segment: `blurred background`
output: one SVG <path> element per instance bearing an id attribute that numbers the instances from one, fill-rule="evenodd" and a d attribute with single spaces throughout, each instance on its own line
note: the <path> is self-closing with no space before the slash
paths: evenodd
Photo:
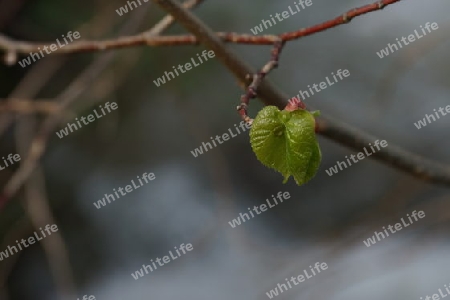
<path id="1" fill-rule="evenodd" d="M 58 130 L 77 117 L 86 116 L 102 103 L 118 102 L 117 110 L 61 139 L 53 131 L 41 165 L 25 186 L 0 212 L 0 252 L 19 239 L 32 236 L 37 224 L 58 224 L 58 233 L 0 262 L 0 299 L 75 299 L 92 294 L 98 299 L 228 299 L 267 299 L 266 292 L 317 262 L 327 262 L 329 269 L 280 295 L 277 299 L 415 299 L 433 294 L 450 282 L 450 240 L 447 233 L 450 222 L 449 187 L 427 184 L 369 158 L 331 177 L 324 171 L 355 152 L 319 136 L 323 160 L 316 177 L 300 188 L 291 180 L 283 186 L 282 176 L 258 163 L 250 147 L 248 133 L 242 134 L 195 158 L 190 152 L 212 137 L 225 133 L 241 121 L 235 109 L 242 91 L 234 78 L 217 59 L 212 59 L 159 87 L 152 82 L 178 64 L 184 64 L 205 49 L 200 46 L 152 47 L 141 46 L 110 51 L 60 55 L 56 52 L 25 68 L 0 64 L 0 96 L 4 102 L 9 97 L 40 100 L 60 97 L 77 83 L 69 113 Z M 418 130 L 413 124 L 436 109 L 450 104 L 448 79 L 450 75 L 448 1 L 408 0 L 353 20 L 349 24 L 288 43 L 282 54 L 279 67 L 269 75 L 270 81 L 292 97 L 309 84 L 318 83 L 338 69 L 349 69 L 351 76 L 307 99 L 306 105 L 410 151 L 446 165 L 450 163 L 449 116 Z M 45 1 L 3 0 L 0 4 L 0 33 L 17 40 L 51 42 L 69 31 L 79 31 L 83 40 L 114 38 L 146 31 L 166 14 L 150 1 L 120 17 L 114 10 L 126 5 L 125 1 Z M 288 0 L 266 1 L 206 0 L 194 12 L 215 31 L 247 33 L 271 14 L 280 13 L 293 3 Z M 355 7 L 370 4 L 368 0 L 313 0 L 312 6 L 266 30 L 264 34 L 281 33 L 313 25 L 335 17 Z M 2 112 L 0 156 L 22 152 L 22 163 L 30 139 L 45 116 Z M 393 225 L 414 210 L 423 210 L 427 217 L 368 248 L 362 242 L 384 226 Z M 194 250 L 138 280 L 132 278 L 130 274 L 183 243 L 192 243 Z M 438 22 L 439 29 L 383 59 L 375 54 L 397 38 L 411 34 L 427 22 Z M 227 223 L 250 207 L 261 204 L 280 191 L 290 193 L 292 198 L 235 228 Z M 92 204 L 146 172 L 153 172 L 157 179 L 99 210 Z M 270 46 L 228 45 L 255 68 L 262 66 L 269 58 Z M 17 169 L 17 164 L 0 172 L 2 187 Z M 176 24 L 163 34 L 183 34 L 186 30 Z M 249 108 L 253 117 L 263 105 L 256 99 Z"/>

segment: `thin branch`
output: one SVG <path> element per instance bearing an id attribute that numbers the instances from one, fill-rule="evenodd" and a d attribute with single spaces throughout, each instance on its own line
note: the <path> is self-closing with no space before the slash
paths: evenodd
<path id="1" fill-rule="evenodd" d="M 372 154 L 375 159 L 390 166 L 403 171 L 423 181 L 450 186 L 450 166 L 429 160 L 425 158 L 406 151 L 399 147 L 389 143 L 389 146 L 381 151 Z M 370 135 L 362 131 L 340 122 L 333 120 L 323 118 L 319 118 L 317 124 L 316 131 L 320 134 L 332 140 L 355 150 L 360 151 L 370 143 L 372 143 L 379 138 Z"/>
<path id="2" fill-rule="evenodd" d="M 19 168 L 10 179 L 5 186 L 0 196 L 0 211 L 4 206 L 18 191 L 35 169 L 39 160 L 44 153 L 47 146 L 47 142 L 53 130 L 57 126 L 64 115 L 63 113 L 68 107 L 72 103 L 76 100 L 90 83 L 94 82 L 94 80 L 112 59 L 112 53 L 107 54 L 93 63 L 67 87 L 64 91 L 57 96 L 55 101 L 58 105 L 56 113 L 47 117 L 37 132 L 29 148 L 28 154 Z M 148 31 L 147 34 L 157 35 L 173 24 L 174 19 L 168 20 L 164 18 Z M 187 0 L 183 5 L 184 8 L 193 8 L 204 0 Z"/>
<path id="3" fill-rule="evenodd" d="M 263 80 L 266 76 L 269 73 L 278 66 L 280 55 L 285 43 L 281 41 L 275 42 L 274 46 L 271 52 L 271 58 L 268 63 L 265 64 L 258 73 L 254 74 L 252 83 L 247 87 L 246 93 L 241 96 L 241 103 L 237 108 L 238 112 L 243 120 L 247 123 L 252 124 L 253 119 L 248 116 L 247 108 L 251 99 L 256 98 L 258 89 Z"/>
<path id="4" fill-rule="evenodd" d="M 10 112 L 24 114 L 55 114 L 58 110 L 58 104 L 50 101 L 34 101 L 23 99 L 9 98 L 8 101 L 0 101 L 0 113 L 5 113 Z"/>
<path id="5" fill-rule="evenodd" d="M 280 37 L 284 42 L 293 40 L 327 30 L 328 29 L 336 27 L 340 25 L 348 23 L 354 18 L 365 14 L 383 9 L 387 6 L 402 1 L 400 0 L 382 0 L 374 3 L 350 10 L 343 14 L 331 20 L 324 22 L 320 24 L 296 31 L 282 34 L 281 33 Z"/>
<path id="6" fill-rule="evenodd" d="M 8 230 L 3 237 L 2 243 L 0 245 L 1 249 L 5 249 L 15 241 L 23 237 L 32 235 L 34 228 L 26 217 L 22 217 L 15 220 L 14 224 Z M 15 255 L 10 257 L 6 260 L 2 261 L 2 268 L 0 268 L 0 299 L 5 300 L 9 300 L 8 280 L 23 252 L 20 252 Z"/>
<path id="7" fill-rule="evenodd" d="M 319 24 L 310 27 L 298 29 L 298 30 L 277 35 L 266 35 L 256 36 L 249 34 L 244 34 L 221 32 L 215 33 L 216 37 L 220 39 L 224 42 L 241 44 L 262 45 L 271 45 L 280 40 L 286 42 L 294 40 L 320 32 L 349 22 L 354 18 L 364 14 L 380 10 L 389 5 L 403 0 L 382 0 L 374 3 L 353 9 L 335 18 Z M 99 41 L 75 41 L 57 50 L 54 54 L 64 54 L 78 52 L 101 51 L 105 50 L 147 45 L 148 46 L 164 46 L 187 45 L 199 44 L 200 40 L 194 35 L 153 36 L 151 36 L 147 31 L 139 34 L 130 36 L 125 36 L 114 39 Z M 17 41 L 0 34 L 0 48 L 9 53 L 29 55 L 30 52 L 37 52 L 41 47 L 55 42 L 41 43 L 32 43 L 24 41 Z M 6 57 L 17 57 L 11 54 Z"/>
<path id="8" fill-rule="evenodd" d="M 171 14 L 185 27 L 207 46 L 216 52 L 217 57 L 232 71 L 241 82 L 249 81 L 246 74 L 254 74 L 251 70 L 247 68 L 244 62 L 231 52 L 217 36 L 200 20 L 173 0 L 153 0 L 165 10 Z M 450 167 L 438 164 L 406 151 L 391 144 L 385 149 L 374 154 L 375 158 L 388 165 L 403 171 L 422 180 L 438 184 L 450 186 Z M 317 132 L 335 141 L 351 148 L 360 150 L 365 146 L 377 139 L 370 135 L 346 125 L 322 117 L 317 119 Z M 288 99 L 282 93 L 274 88 L 265 80 L 262 83 L 258 95 L 267 105 L 273 105 L 283 108 L 286 104 L 284 99 Z"/>
<path id="9" fill-rule="evenodd" d="M 162 19 L 154 26 L 150 29 L 142 33 L 143 36 L 154 37 L 154 36 L 158 36 L 163 32 L 169 28 L 174 23 L 175 19 L 171 15 L 167 15 Z M 182 4 L 184 8 L 188 9 L 192 9 L 200 4 L 205 0 L 188 0 Z"/>
<path id="10" fill-rule="evenodd" d="M 226 47 L 223 41 L 208 27 L 199 19 L 189 11 L 188 11 L 175 2 L 171 1 L 164 1 L 152 0 L 156 3 L 161 6 L 173 16 L 180 23 L 196 36 L 198 40 L 205 44 L 210 49 L 214 51 L 215 55 L 235 76 L 239 81 L 242 87 L 245 88 L 252 80 L 251 76 L 254 72 L 251 67 L 237 56 L 234 51 Z M 287 97 L 271 85 L 266 81 L 262 81 L 259 88 L 260 93 L 266 97 L 262 100 L 267 100 L 266 104 L 273 102 L 273 99 L 278 99 L 277 105 L 282 106 Z M 272 44 L 279 40 L 278 37 Z"/>
<path id="11" fill-rule="evenodd" d="M 32 99 L 48 82 L 51 78 L 63 65 L 70 56 L 57 56 L 50 60 L 40 60 L 31 66 L 30 67 L 24 76 L 9 95 L 9 99 L 13 98 L 12 101 L 16 99 Z M 106 32 L 108 27 L 114 26 L 109 20 L 111 13 L 115 6 L 114 4 L 108 4 L 103 10 L 98 13 L 88 22 L 83 24 L 75 29 L 81 32 L 95 32 L 96 35 L 101 34 Z M 20 118 L 20 116 L 9 114 L 2 114 L 0 117 L 0 136 L 10 127 L 15 119 Z M 10 55 L 9 61 L 10 65 L 16 63 L 17 58 L 15 53 L 6 53 L 5 60 Z M 134 31 L 128 31 L 126 32 L 119 32 L 119 34 L 127 34 Z M 2 202 L 0 196 L 0 207 Z M 145 10 L 141 10 L 140 11 L 145 12 Z"/>
<path id="12" fill-rule="evenodd" d="M 68 251 L 60 230 L 58 231 L 42 241 L 41 245 L 46 257 L 57 288 L 60 299 L 75 297 L 76 293 L 75 282 L 73 276 L 73 270 L 70 261 Z M 45 178 L 41 167 L 38 163 L 36 169 L 25 184 L 25 194 L 23 206 L 26 213 L 32 225 L 37 231 L 41 226 L 43 227 L 47 224 L 51 225 L 57 223 L 53 215 L 48 199 L 45 186 Z M 36 125 L 36 116 L 30 116 L 21 120 L 15 129 L 16 133 L 16 145 L 21 155 L 25 155 L 32 140 Z"/>

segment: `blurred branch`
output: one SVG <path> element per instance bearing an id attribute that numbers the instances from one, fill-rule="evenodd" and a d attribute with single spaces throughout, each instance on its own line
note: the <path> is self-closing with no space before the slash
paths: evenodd
<path id="1" fill-rule="evenodd" d="M 155 36 L 159 36 L 162 32 L 169 28 L 175 21 L 174 17 L 170 15 L 167 15 L 162 19 L 154 26 L 150 29 L 142 33 L 142 35 L 149 37 Z M 186 0 L 182 5 L 183 7 L 187 9 L 191 9 L 197 6 L 203 2 L 205 0 Z"/>
<path id="2" fill-rule="evenodd" d="M 58 97 L 58 110 L 56 114 L 50 116 L 46 119 L 32 142 L 27 158 L 6 185 L 0 198 L 0 206 L 14 196 L 34 169 L 45 151 L 50 134 L 57 124 L 61 117 L 58 112 L 63 112 L 81 93 L 86 86 L 96 78 L 105 63 L 98 62 L 98 65 L 92 65 L 83 73 L 62 93 Z M 244 87 L 250 84 L 253 72 L 251 68 L 232 51 L 225 46 L 223 39 L 215 33 L 190 12 L 179 4 L 171 0 L 153 0 L 166 10 L 195 36 L 195 40 L 199 41 L 215 52 L 218 59 L 231 71 Z M 450 168 L 444 167 L 391 145 L 388 149 L 377 153 L 373 156 L 387 164 L 404 171 L 423 180 L 441 184 L 450 185 Z M 361 148 L 374 138 L 347 125 L 338 124 L 320 117 L 317 121 L 317 132 L 347 146 L 357 149 Z M 285 40 L 291 40 L 325 30 L 348 22 L 355 17 L 373 11 L 381 9 L 385 6 L 401 0 L 385 0 L 358 8 L 350 11 L 337 18 L 315 26 L 295 32 L 281 35 Z M 268 105 L 275 105 L 281 108 L 285 106 L 285 101 L 288 97 L 264 80 L 261 80 L 258 92 L 258 96 Z M 272 44 L 280 41 L 280 36 L 263 36 L 261 37 L 250 37 L 254 40 L 265 39 Z M 148 30 L 142 36 L 146 39 L 154 38 Z M 105 44 L 94 46 L 106 49 Z M 2 40 L 0 36 L 0 47 Z"/>
<path id="3" fill-rule="evenodd" d="M 239 106 L 237 106 L 237 110 L 244 122 L 252 125 L 253 119 L 248 116 L 248 108 L 250 100 L 257 97 L 257 91 L 264 78 L 274 69 L 278 67 L 279 59 L 282 50 L 284 46 L 284 42 L 279 41 L 275 42 L 273 48 L 271 52 L 271 57 L 270 61 L 263 66 L 257 73 L 253 75 L 253 80 L 247 88 L 246 92 L 241 96 L 241 102 Z"/>
<path id="4" fill-rule="evenodd" d="M 380 10 L 387 6 L 402 0 L 382 0 L 372 4 L 366 5 L 359 8 L 355 8 L 335 18 L 319 24 L 310 27 L 298 29 L 298 30 L 277 35 L 268 35 L 256 36 L 248 34 L 243 34 L 222 32 L 214 33 L 216 37 L 224 42 L 243 44 L 262 45 L 272 45 L 278 41 L 287 42 L 318 33 L 337 26 L 350 22 L 353 18 L 375 11 Z M 153 46 L 165 46 L 186 45 L 199 44 L 201 41 L 198 36 L 192 35 L 153 36 L 148 31 L 135 35 L 125 36 L 114 39 L 99 41 L 76 41 L 61 48 L 54 53 L 62 54 L 78 52 L 99 51 L 144 45 Z M 31 43 L 24 41 L 17 41 L 0 34 L 0 49 L 4 49 L 6 53 L 15 53 L 12 55 L 7 55 L 7 57 L 17 57 L 15 54 L 22 54 L 27 55 L 31 52 L 38 52 L 38 47 L 40 48 L 53 42 L 45 44 L 41 43 Z"/>
<path id="5" fill-rule="evenodd" d="M 68 252 L 61 234 L 58 231 L 53 237 L 45 240 L 42 245 L 55 281 L 61 299 L 65 298 L 64 295 L 71 297 L 75 296 L 75 287 Z M 48 202 L 45 190 L 45 179 L 38 163 L 36 165 L 25 183 L 25 207 L 29 218 L 36 229 L 46 224 L 56 224 Z M 45 102 L 33 102 L 16 98 L 9 98 L 6 103 L 0 104 L 0 112 L 9 111 L 26 113 L 30 112 L 58 112 L 60 109 L 57 96 L 55 103 Z M 22 118 L 17 129 L 17 141 L 21 154 L 25 155 L 28 150 L 32 137 L 34 127 L 32 123 L 33 119 Z M 167 16 L 154 26 L 149 32 L 151 34 L 158 34 L 170 26 L 173 22 L 171 17 Z M 12 94 L 23 95 L 29 93 L 35 93 L 43 85 L 39 84 L 34 84 L 36 80 L 29 80 L 25 83 L 31 83 L 25 91 L 22 89 Z M 140 18 L 135 18 L 123 27 L 122 31 L 130 31 L 142 21 L 146 11 L 142 11 Z M 112 54 L 107 56 L 110 60 L 101 59 L 91 64 L 90 70 L 100 71 L 112 58 Z M 15 260 L 11 260 L 10 268 L 1 276 L 0 286 L 5 284 L 8 276 L 9 272 L 13 267 Z M 192 7 L 203 0 L 189 0 L 186 7 Z M 78 89 L 71 89 L 77 91 L 87 87 L 87 84 L 80 86 L 80 82 L 86 82 L 88 81 L 76 80 Z M 7 127 L 12 118 L 11 118 L 3 124 L 3 128 Z M 4 202 L 0 200 L 0 205 L 3 205 L 8 199 L 3 197 Z M 5 293 L 0 296 L 7 298 L 6 289 L 4 289 Z M 88 72 L 82 74 L 91 74 L 96 72 Z M 49 78 L 44 75 L 44 81 Z M 50 74 L 55 69 L 51 69 Z"/>
<path id="6" fill-rule="evenodd" d="M 41 242 L 43 249 L 56 285 L 60 299 L 67 299 L 70 297 L 75 297 L 76 293 L 72 268 L 70 263 L 69 254 L 60 230 L 48 237 Z M 38 164 L 35 170 L 25 185 L 24 209 L 29 219 L 36 231 L 48 224 L 50 225 L 57 224 L 51 209 L 46 192 L 44 175 L 42 170 Z M 16 144 L 20 154 L 25 155 L 32 140 L 36 125 L 35 115 L 22 119 L 16 128 Z"/>
<path id="7" fill-rule="evenodd" d="M 58 104 L 53 102 L 47 101 L 33 101 L 24 99 L 10 98 L 6 101 L 0 102 L 0 113 L 10 112 L 24 114 L 34 114 L 38 113 L 47 114 L 52 114 L 58 112 Z"/>
<path id="8" fill-rule="evenodd" d="M 62 92 L 56 97 L 55 102 L 58 103 L 57 111 L 45 119 L 36 134 L 28 150 L 28 154 L 19 168 L 10 179 L 5 186 L 0 196 L 0 210 L 14 196 L 32 173 L 36 167 L 39 160 L 44 153 L 47 146 L 47 142 L 53 129 L 56 127 L 64 116 L 64 112 L 84 91 L 98 76 L 112 60 L 114 53 L 109 53 L 93 63 L 87 68 Z M 174 22 L 173 18 L 165 17 L 147 32 L 147 36 L 149 34 L 157 35 L 168 28 Z M 204 0 L 188 0 L 182 6 L 187 9 L 192 8 L 201 3 Z M 133 26 L 133 21 L 125 25 L 121 30 L 129 30 L 128 26 Z"/>

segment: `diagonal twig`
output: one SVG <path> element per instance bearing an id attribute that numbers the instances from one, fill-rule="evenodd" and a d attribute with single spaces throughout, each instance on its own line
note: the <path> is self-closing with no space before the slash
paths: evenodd
<path id="1" fill-rule="evenodd" d="M 50 101 L 32 101 L 25 99 L 9 98 L 8 101 L 0 101 L 0 113 L 10 112 L 14 113 L 27 114 L 50 114 L 58 112 L 57 104 Z"/>
<path id="2" fill-rule="evenodd" d="M 271 52 L 271 57 L 270 61 L 263 66 L 259 72 L 253 75 L 253 80 L 251 84 L 247 87 L 246 93 L 241 96 L 241 102 L 239 106 L 237 106 L 237 110 L 244 122 L 252 125 L 253 119 L 248 116 L 247 108 L 251 99 L 256 98 L 258 89 L 263 80 L 266 76 L 269 73 L 278 66 L 280 54 L 284 46 L 284 42 L 280 41 L 274 42 L 274 46 Z"/>

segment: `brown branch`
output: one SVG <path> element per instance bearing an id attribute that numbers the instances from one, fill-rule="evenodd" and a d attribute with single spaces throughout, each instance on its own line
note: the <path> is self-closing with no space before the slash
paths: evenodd
<path id="1" fill-rule="evenodd" d="M 245 88 L 252 80 L 250 75 L 254 73 L 250 66 L 237 57 L 237 55 L 231 49 L 227 48 L 222 40 L 200 20 L 190 12 L 184 9 L 177 3 L 165 1 L 159 1 L 153 0 L 171 14 L 180 23 L 184 26 L 196 36 L 198 40 L 205 44 L 207 47 L 215 52 L 215 56 L 232 72 L 239 81 L 242 87 Z M 259 87 L 260 93 L 265 96 L 262 100 L 267 100 L 267 104 L 271 102 L 271 99 L 278 99 L 277 105 L 282 106 L 285 98 L 288 98 L 271 85 L 266 82 L 268 81 L 262 81 Z"/>
<path id="2" fill-rule="evenodd" d="M 10 179 L 5 186 L 0 196 L 0 210 L 4 207 L 9 200 L 14 196 L 32 173 L 36 167 L 39 160 L 44 153 L 47 146 L 47 142 L 53 130 L 57 126 L 64 115 L 63 113 L 77 98 L 85 89 L 98 75 L 112 59 L 112 53 L 107 54 L 93 63 L 80 75 L 61 93 L 56 97 L 55 102 L 58 104 L 56 113 L 47 117 L 37 132 L 29 148 L 28 154 L 19 168 Z M 158 35 L 163 31 L 173 24 L 173 18 L 165 17 L 147 32 L 147 34 L 154 35 Z M 186 8 L 193 8 L 204 0 L 187 0 L 182 6 Z"/>
<path id="3" fill-rule="evenodd" d="M 53 276 L 60 299 L 75 297 L 76 291 L 72 267 L 70 263 L 69 254 L 60 230 L 40 242 L 46 256 L 50 270 Z M 41 167 L 38 163 L 35 170 L 26 183 L 25 188 L 23 207 L 32 225 L 37 231 L 41 226 L 43 227 L 47 224 L 51 225 L 57 223 L 52 212 L 48 199 L 45 186 L 45 178 Z M 16 146 L 22 156 L 25 155 L 31 142 L 36 126 L 36 116 L 29 116 L 21 120 L 15 129 L 16 134 Z"/>
<path id="4" fill-rule="evenodd" d="M 172 15 L 167 15 L 162 19 L 154 26 L 150 29 L 142 33 L 142 35 L 149 37 L 154 36 L 158 36 L 172 25 L 174 24 L 175 20 Z M 203 2 L 205 0 L 188 0 L 182 4 L 184 8 L 189 9 L 195 8 L 197 6 Z"/>
<path id="5" fill-rule="evenodd" d="M 280 40 L 284 42 L 295 40 L 310 35 L 347 23 L 354 18 L 364 14 L 380 10 L 387 6 L 402 0 L 382 0 L 359 8 L 353 9 L 335 18 L 313 26 L 277 35 L 266 35 L 256 36 L 249 34 L 244 34 L 221 32 L 215 33 L 216 37 L 220 39 L 224 42 L 241 44 L 264 45 L 271 45 Z M 99 51 L 145 45 L 152 46 L 164 46 L 187 45 L 199 44 L 200 40 L 194 35 L 154 36 L 149 35 L 147 31 L 136 35 L 120 37 L 116 39 L 105 40 L 101 41 L 76 41 L 57 50 L 55 54 L 64 54 L 78 52 Z M 31 43 L 23 41 L 17 41 L 0 34 L 0 49 L 4 50 L 8 53 L 16 53 L 28 55 L 31 52 L 37 52 L 39 48 L 55 42 L 41 43 Z M 7 57 L 16 57 L 11 54 Z"/>
<path id="6" fill-rule="evenodd" d="M 244 122 L 252 125 L 253 119 L 248 116 L 247 108 L 251 99 L 256 98 L 258 89 L 263 80 L 266 76 L 269 73 L 278 66 L 280 54 L 284 46 L 284 42 L 279 41 L 275 42 L 274 46 L 271 52 L 271 57 L 270 61 L 263 66 L 259 72 L 253 75 L 253 80 L 251 84 L 247 87 L 246 93 L 241 96 L 241 102 L 239 106 L 237 106 L 237 110 Z"/>
<path id="7" fill-rule="evenodd" d="M 23 99 L 9 98 L 8 101 L 0 101 L 0 113 L 5 113 L 10 112 L 24 114 L 38 114 L 36 113 L 45 114 L 55 114 L 58 110 L 58 104 L 50 101 L 34 101 Z"/>
<path id="8" fill-rule="evenodd" d="M 248 81 L 246 74 L 254 73 L 235 55 L 224 44 L 205 24 L 190 12 L 185 10 L 173 0 L 153 0 L 165 10 L 171 14 L 185 27 L 190 31 L 209 48 L 215 51 L 216 55 L 236 76 L 242 82 Z M 450 186 L 450 167 L 444 167 L 438 164 L 408 152 L 394 145 L 389 145 L 389 147 L 374 154 L 374 157 L 380 161 L 390 166 L 401 170 L 424 181 Z M 377 138 L 351 127 L 322 117 L 317 119 L 317 132 L 335 141 L 351 148 L 359 150 Z M 282 109 L 285 104 L 286 96 L 265 81 L 263 81 L 260 88 L 259 93 L 260 98 L 268 105 L 275 105 Z"/>
<path id="9" fill-rule="evenodd" d="M 63 65 L 69 57 L 67 56 L 58 56 L 51 60 L 40 60 L 31 66 L 28 71 L 9 95 L 9 99 L 13 101 L 17 99 L 32 99 L 46 84 L 50 79 Z M 93 19 L 86 23 L 84 23 L 76 29 L 80 32 L 88 32 L 95 33 L 95 35 L 105 33 L 108 26 L 114 26 L 109 20 L 112 11 L 115 7 L 115 4 L 108 4 L 102 11 L 95 15 Z M 0 136 L 11 126 L 14 120 L 21 117 L 11 114 L 2 114 L 0 117 Z M 16 63 L 17 57 L 17 53 L 7 53 L 5 59 L 11 64 Z M 129 31 L 123 32 L 119 31 L 119 34 L 127 34 L 133 31 Z M 144 10 L 140 10 L 140 12 L 146 12 L 145 8 Z M 2 202 L 0 196 L 0 207 Z M 8 61 L 8 56 L 11 56 Z M 137 30 L 134 28 L 131 29 L 133 30 Z M 109 24 L 107 26 L 103 24 Z"/>
<path id="10" fill-rule="evenodd" d="M 284 41 L 289 41 L 297 39 L 306 36 L 310 35 L 344 24 L 349 23 L 353 18 L 372 12 L 380 10 L 387 6 L 396 3 L 402 0 L 382 0 L 374 3 L 350 10 L 343 14 L 333 19 L 320 24 L 296 31 L 283 34 L 280 35 L 280 38 Z"/>
<path id="11" fill-rule="evenodd" d="M 373 158 L 383 163 L 395 168 L 403 171 L 421 180 L 438 184 L 450 186 L 450 166 L 435 162 L 406 151 L 399 147 L 390 143 L 387 148 L 372 154 Z M 319 118 L 317 124 L 317 132 L 322 135 L 332 140 L 355 150 L 360 151 L 370 143 L 372 143 L 379 138 L 370 135 L 350 126 L 340 122 L 323 118 Z"/>

